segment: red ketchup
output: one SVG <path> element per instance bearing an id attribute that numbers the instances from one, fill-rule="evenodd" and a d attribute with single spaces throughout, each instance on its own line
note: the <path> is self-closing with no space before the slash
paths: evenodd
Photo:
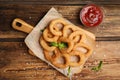
<path id="1" fill-rule="evenodd" d="M 89 27 L 93 27 L 97 26 L 102 22 L 103 18 L 103 13 L 101 9 L 99 8 L 101 7 L 99 7 L 94 4 L 89 4 L 91 5 L 88 5 L 84 7 L 83 8 L 80 13 L 80 17 L 81 21 L 85 26 Z"/>

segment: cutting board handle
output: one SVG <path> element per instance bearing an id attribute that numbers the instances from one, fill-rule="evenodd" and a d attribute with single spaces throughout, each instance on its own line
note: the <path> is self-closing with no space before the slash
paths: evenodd
<path id="1" fill-rule="evenodd" d="M 17 30 L 20 31 L 27 33 L 29 33 L 33 30 L 33 26 L 30 25 L 24 21 L 18 18 L 17 18 L 15 19 L 14 19 L 12 23 L 12 27 Z"/>
<path id="2" fill-rule="evenodd" d="M 12 27 L 17 30 L 27 33 L 29 33 L 33 30 L 33 26 L 30 25 L 24 21 L 18 18 L 14 19 L 12 23 Z M 35 56 L 33 52 L 29 49 L 28 51 L 31 55 Z"/>

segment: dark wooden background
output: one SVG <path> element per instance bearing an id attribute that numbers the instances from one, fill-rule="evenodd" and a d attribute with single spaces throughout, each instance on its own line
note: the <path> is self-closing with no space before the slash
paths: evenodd
<path id="1" fill-rule="evenodd" d="M 91 57 L 89 58 L 84 67 L 84 68 L 80 74 L 77 74 L 73 76 L 73 80 L 120 80 L 120 0 L 0 0 L 0 80 L 68 80 L 68 78 L 64 76 L 50 66 L 43 62 L 39 59 L 33 56 L 32 56 L 28 53 L 28 49 L 24 42 L 24 40 L 27 35 L 25 33 L 14 30 L 11 26 L 12 21 L 16 18 L 20 18 L 32 25 L 35 26 L 38 22 L 45 14 L 51 7 L 55 7 L 63 16 L 72 22 L 77 25 L 82 25 L 79 19 L 79 13 L 83 6 L 90 3 L 94 3 L 98 5 L 103 9 L 105 16 L 103 23 L 99 26 L 94 28 L 90 28 L 82 27 L 83 28 L 94 33 L 95 34 L 97 38 L 97 42 L 95 51 Z M 101 70 L 102 71 L 96 72 L 91 71 L 91 68 L 99 63 L 100 60 L 104 61 L 103 62 L 103 66 Z"/>

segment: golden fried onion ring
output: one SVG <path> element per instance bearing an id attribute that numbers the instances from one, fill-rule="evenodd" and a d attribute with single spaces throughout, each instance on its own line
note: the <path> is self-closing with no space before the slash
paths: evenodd
<path id="1" fill-rule="evenodd" d="M 74 40 L 72 41 L 76 42 L 75 37 L 76 36 L 80 36 L 80 39 L 78 39 L 78 43 L 83 42 L 86 40 L 86 35 L 81 31 L 76 31 L 72 33 L 71 34 L 69 37 L 69 39 Z"/>
<path id="2" fill-rule="evenodd" d="M 66 25 L 65 27 L 64 25 L 63 32 L 63 37 L 68 37 L 68 30 L 71 30 L 73 32 L 77 30 L 76 27 L 75 27 L 72 25 Z M 70 32 L 69 33 L 70 35 Z"/>
<path id="3" fill-rule="evenodd" d="M 66 21 L 64 19 L 60 18 L 58 19 L 56 19 L 51 22 L 49 26 L 49 28 L 52 34 L 56 35 L 57 36 L 61 36 L 62 35 L 62 31 L 58 30 L 60 31 L 55 30 L 55 27 L 58 27 L 54 25 L 58 24 L 56 23 L 60 23 L 64 25 L 63 26 L 67 25 Z"/>
<path id="4" fill-rule="evenodd" d="M 55 58 L 52 62 L 53 65 L 59 68 L 65 68 L 69 66 L 69 61 L 70 63 L 69 59 L 69 55 L 67 54 L 61 54 L 61 55 Z M 62 63 L 56 62 L 61 58 L 63 58 L 64 62 L 65 63 Z"/>
<path id="5" fill-rule="evenodd" d="M 56 42 L 58 40 L 59 36 L 55 36 L 46 28 L 43 33 L 43 37 L 46 41 L 51 42 Z"/>
<path id="6" fill-rule="evenodd" d="M 63 37 L 67 37 L 73 32 L 79 29 L 76 28 L 76 26 L 72 25 L 66 25 L 63 29 Z M 75 36 L 74 41 L 77 42 L 79 40 L 80 36 Z"/>
<path id="7" fill-rule="evenodd" d="M 52 46 L 48 46 L 50 45 L 48 44 L 47 43 L 43 38 L 42 36 L 40 39 L 40 43 L 43 48 L 44 49 L 48 51 L 54 51 L 56 47 Z"/>
<path id="8" fill-rule="evenodd" d="M 84 55 L 78 51 L 74 51 L 76 50 L 72 51 L 73 52 L 69 53 L 71 58 L 71 56 L 75 56 L 79 59 L 78 60 L 74 62 L 72 61 L 70 61 L 70 66 L 73 67 L 79 66 L 83 64 L 85 59 Z"/>
<path id="9" fill-rule="evenodd" d="M 86 56 L 84 57 L 88 57 L 92 54 L 93 50 L 91 47 L 83 43 L 79 43 L 75 45 L 73 49 L 74 50 L 76 50 L 81 52 Z M 85 53 L 80 50 L 81 47 L 87 50 Z"/>
<path id="10" fill-rule="evenodd" d="M 45 29 L 41 37 L 40 38 L 39 42 L 41 45 L 43 49 L 45 59 L 50 62 L 56 67 L 61 68 L 65 68 L 69 66 L 73 68 L 83 66 L 82 63 L 83 65 L 86 59 L 87 58 L 92 54 L 93 50 L 87 43 L 85 43 L 87 39 L 87 37 L 85 33 L 80 29 L 77 26 L 69 24 L 63 19 L 59 18 L 60 19 L 56 19 L 50 22 L 49 27 Z M 49 42 L 54 42 L 57 44 L 55 45 L 50 46 L 49 43 Z M 64 48 L 64 44 L 60 44 L 63 42 L 67 43 L 67 47 L 65 46 Z M 62 23 L 62 28 L 60 25 L 59 27 L 59 22 L 61 26 Z"/>
<path id="11" fill-rule="evenodd" d="M 65 37 L 61 37 L 59 40 L 60 42 L 64 42 L 68 44 L 68 46 L 66 50 L 67 53 L 68 51 L 68 53 L 73 49 L 74 45 L 74 43 L 69 39 Z"/>
<path id="12" fill-rule="evenodd" d="M 54 58 L 58 57 L 60 55 L 57 48 L 53 51 L 49 51 L 43 50 L 44 54 L 44 55 L 46 59 L 47 60 L 51 62 L 52 62 Z"/>

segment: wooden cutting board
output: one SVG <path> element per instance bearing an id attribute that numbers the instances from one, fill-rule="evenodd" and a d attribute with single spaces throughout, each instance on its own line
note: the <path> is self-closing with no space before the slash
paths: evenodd
<path id="1" fill-rule="evenodd" d="M 51 8 L 43 18 L 36 26 L 33 30 L 33 27 L 32 26 L 24 22 L 24 21 L 19 19 L 15 19 L 13 22 L 13 28 L 14 28 L 21 31 L 28 33 L 30 34 L 25 38 L 25 42 L 28 47 L 30 50 L 29 49 L 30 54 L 34 55 L 41 59 L 43 61 L 47 63 L 52 66 L 52 67 L 56 69 L 60 72 L 64 74 L 66 77 L 68 73 L 67 74 L 67 69 L 69 68 L 61 69 L 57 68 L 44 58 L 44 56 L 42 48 L 39 44 L 39 39 L 42 33 L 41 30 L 42 30 L 49 24 L 51 20 L 58 18 L 63 18 L 61 14 L 57 12 L 58 11 L 53 8 Z M 94 34 L 91 33 L 85 30 L 81 29 L 81 31 L 85 32 L 87 35 L 88 36 L 92 36 L 90 37 L 93 41 L 94 43 L 95 38 Z M 82 64 L 79 68 L 81 71 L 83 66 L 83 65 Z M 66 21 L 71 24 L 73 24 L 67 20 Z M 74 72 L 74 69 L 73 70 Z"/>

